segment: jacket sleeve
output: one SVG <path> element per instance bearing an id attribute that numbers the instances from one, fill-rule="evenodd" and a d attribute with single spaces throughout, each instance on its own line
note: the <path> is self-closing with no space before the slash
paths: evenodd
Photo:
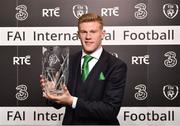
<path id="1" fill-rule="evenodd" d="M 59 104 L 53 101 L 47 100 L 46 101 L 47 106 L 51 106 L 57 109 L 61 109 L 59 108 L 64 107 L 64 105 Z"/>

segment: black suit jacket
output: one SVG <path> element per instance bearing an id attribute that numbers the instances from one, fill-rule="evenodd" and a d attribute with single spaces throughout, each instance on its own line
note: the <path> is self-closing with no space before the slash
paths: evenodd
<path id="1" fill-rule="evenodd" d="M 71 106 L 66 106 L 65 116 L 64 117 L 63 124 L 81 124 L 85 125 L 90 124 L 95 125 L 102 124 L 106 125 L 110 124 L 114 124 L 118 125 L 119 123 L 117 119 L 117 116 L 119 112 L 121 105 L 123 97 L 126 79 L 126 75 L 127 67 L 125 63 L 119 59 L 116 58 L 104 50 L 103 51 L 100 57 L 100 58 L 91 71 L 86 81 L 84 82 L 81 81 L 81 70 L 80 66 L 81 62 L 81 57 L 82 53 L 81 51 L 71 56 L 70 57 L 69 81 L 67 86 L 69 91 L 72 96 L 74 96 L 78 97 L 76 108 L 74 109 L 73 110 Z M 100 78 L 100 74 L 103 74 L 105 78 L 102 81 Z"/>

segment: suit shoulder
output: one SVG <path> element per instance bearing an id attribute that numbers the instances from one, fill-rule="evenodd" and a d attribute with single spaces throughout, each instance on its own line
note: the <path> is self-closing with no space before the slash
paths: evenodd
<path id="1" fill-rule="evenodd" d="M 110 52 L 105 51 L 107 54 L 107 60 L 109 64 L 114 65 L 118 65 L 127 66 L 127 65 L 124 61 L 119 58 L 116 57 L 109 53 Z"/>
<path id="2" fill-rule="evenodd" d="M 77 60 L 77 58 L 81 56 L 81 51 L 77 51 L 79 52 L 71 53 L 69 56 L 70 60 Z"/>

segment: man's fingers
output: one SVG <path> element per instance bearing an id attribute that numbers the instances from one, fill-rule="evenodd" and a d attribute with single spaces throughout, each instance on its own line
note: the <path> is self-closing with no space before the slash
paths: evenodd
<path id="1" fill-rule="evenodd" d="M 64 83 L 63 85 L 63 89 L 65 92 L 68 91 L 67 87 Z"/>
<path id="2" fill-rule="evenodd" d="M 40 81 L 40 85 L 42 89 L 45 87 L 45 83 L 46 83 L 44 79 L 41 79 Z"/>
<path id="3" fill-rule="evenodd" d="M 46 98 L 47 98 L 54 101 L 59 101 L 59 96 L 50 94 L 51 93 L 46 93 Z"/>
<path id="4" fill-rule="evenodd" d="M 47 98 L 47 96 L 45 92 L 43 92 L 43 97 Z"/>
<path id="5" fill-rule="evenodd" d="M 41 85 L 43 83 L 45 83 L 45 81 L 46 80 L 42 79 L 40 81 Z"/>

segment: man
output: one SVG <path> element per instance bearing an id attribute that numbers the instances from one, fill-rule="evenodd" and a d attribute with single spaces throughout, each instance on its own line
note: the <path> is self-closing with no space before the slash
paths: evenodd
<path id="1" fill-rule="evenodd" d="M 117 115 L 118 115 L 121 105 L 124 92 L 126 78 L 126 74 L 127 68 L 125 63 L 119 59 L 116 58 L 107 52 L 102 48 L 102 40 L 105 35 L 105 31 L 103 29 L 103 22 L 101 17 L 93 13 L 89 13 L 84 15 L 79 18 L 78 27 L 78 33 L 81 43 L 82 47 L 82 51 L 79 52 L 70 56 L 69 80 L 67 86 L 63 86 L 64 93 L 60 95 L 54 95 L 47 93 L 44 95 L 56 108 L 60 108 L 62 104 L 66 106 L 65 116 L 64 117 L 63 124 L 81 124 L 85 125 L 89 124 L 94 125 L 102 124 L 107 125 L 118 125 Z M 43 87 L 45 83 L 45 79 L 41 79 L 41 84 Z M 86 67 L 85 69 L 83 64 L 86 59 Z M 85 57 L 87 56 L 90 57 L 88 62 Z M 86 68 L 89 70 L 85 70 Z"/>

